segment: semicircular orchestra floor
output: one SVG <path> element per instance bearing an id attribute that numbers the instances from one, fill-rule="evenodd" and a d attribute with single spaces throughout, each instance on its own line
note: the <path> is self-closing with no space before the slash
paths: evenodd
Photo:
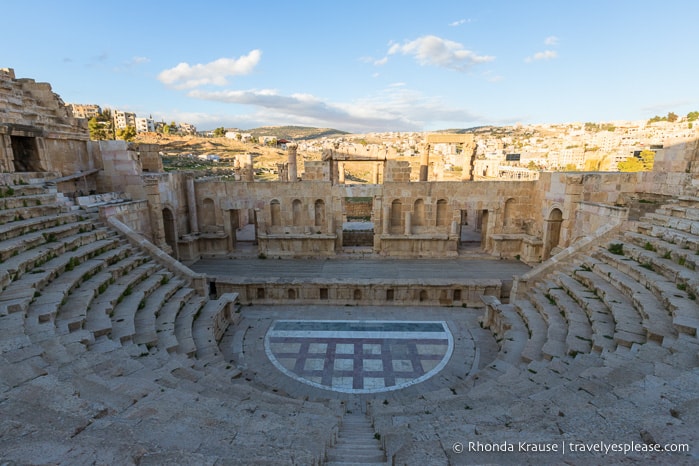
<path id="1" fill-rule="evenodd" d="M 265 352 L 277 369 L 297 380 L 316 387 L 347 393 L 371 393 L 400 389 L 430 378 L 445 366 L 453 352 L 453 337 L 445 321 L 389 321 L 277 320 L 270 327 L 266 335 Z"/>
<path id="2" fill-rule="evenodd" d="M 302 396 L 308 393 L 318 396 L 336 394 L 377 394 L 392 391 L 428 391 L 452 385 L 451 381 L 457 378 L 462 380 L 481 366 L 497 348 L 491 334 L 479 326 L 478 319 L 483 310 L 458 308 L 422 307 L 256 306 L 243 309 L 244 336 L 237 336 L 244 341 L 244 357 L 247 367 L 258 381 L 287 393 Z"/>

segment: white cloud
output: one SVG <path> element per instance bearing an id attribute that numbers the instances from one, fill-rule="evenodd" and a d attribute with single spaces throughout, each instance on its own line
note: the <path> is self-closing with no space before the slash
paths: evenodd
<path id="1" fill-rule="evenodd" d="M 393 130 L 421 130 L 428 124 L 443 122 L 449 126 L 467 126 L 480 118 L 464 110 L 450 107 L 439 99 L 427 97 L 417 92 L 406 89 L 402 86 L 393 86 L 375 95 L 349 103 L 338 103 L 328 102 L 308 94 L 282 95 L 271 89 L 233 90 L 217 91 L 213 92 L 195 89 L 188 92 L 189 97 L 200 99 L 235 104 L 247 105 L 258 108 L 255 114 L 243 117 L 248 121 L 259 121 L 265 124 L 299 124 L 323 127 L 334 127 L 340 129 L 359 132 Z"/>
<path id="2" fill-rule="evenodd" d="M 183 62 L 172 68 L 164 70 L 158 75 L 158 79 L 163 83 L 178 89 L 189 89 L 209 84 L 220 86 L 228 84 L 227 78 L 231 76 L 244 75 L 251 73 L 260 60 L 262 52 L 258 48 L 237 59 L 233 58 L 220 58 L 206 64 L 197 64 L 193 65 Z"/>
<path id="3" fill-rule="evenodd" d="M 377 66 L 381 66 L 387 63 L 388 59 L 388 56 L 384 56 L 383 58 L 379 59 L 373 61 L 373 64 Z"/>
<path id="4" fill-rule="evenodd" d="M 460 19 L 449 24 L 450 27 L 457 27 L 466 23 L 470 23 L 472 21 L 469 19 Z"/>
<path id="5" fill-rule="evenodd" d="M 549 60 L 557 58 L 558 55 L 556 51 L 546 50 L 547 51 L 539 52 L 535 53 L 533 56 L 525 58 L 525 62 L 539 61 L 544 60 Z"/>
<path id="6" fill-rule="evenodd" d="M 131 71 L 138 66 L 143 65 L 151 61 L 149 58 L 140 56 L 133 56 L 130 60 L 124 61 L 122 65 L 113 67 L 113 71 L 118 73 Z"/>
<path id="7" fill-rule="evenodd" d="M 365 57 L 360 57 L 360 61 L 364 63 L 368 63 L 372 64 L 376 66 L 381 66 L 387 63 L 388 59 L 388 56 L 384 56 L 383 58 L 377 59 L 370 56 L 363 56 Z"/>
<path id="8" fill-rule="evenodd" d="M 559 38 L 555 36 L 549 36 L 544 40 L 544 44 L 546 45 L 553 46 L 558 44 L 559 40 Z"/>
<path id="9" fill-rule="evenodd" d="M 483 55 L 478 55 L 471 51 L 465 49 L 463 45 L 457 42 L 446 40 L 433 35 L 429 35 L 401 44 L 395 43 L 389 46 L 388 55 L 400 53 L 404 55 L 412 55 L 420 65 L 429 65 L 438 66 L 460 71 L 465 71 L 474 65 L 487 62 L 493 61 L 496 57 Z"/>

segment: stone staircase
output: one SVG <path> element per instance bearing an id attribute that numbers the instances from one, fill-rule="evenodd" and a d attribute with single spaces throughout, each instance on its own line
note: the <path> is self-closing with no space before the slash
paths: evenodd
<path id="1" fill-rule="evenodd" d="M 326 466 L 333 466 L 350 465 L 359 466 L 388 465 L 384 452 L 381 447 L 380 438 L 374 430 L 369 419 L 364 414 L 352 412 L 344 416 L 340 427 L 336 444 L 329 449 L 327 455 Z"/>

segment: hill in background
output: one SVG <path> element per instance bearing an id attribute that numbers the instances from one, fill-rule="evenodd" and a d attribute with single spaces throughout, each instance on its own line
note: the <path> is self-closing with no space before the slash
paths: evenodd
<path id="1" fill-rule="evenodd" d="M 265 136 L 271 136 L 280 139 L 301 140 L 318 139 L 324 137 L 335 137 L 344 135 L 350 133 L 332 128 L 321 128 L 298 126 L 270 126 L 268 127 L 261 127 L 252 129 L 244 130 L 244 132 L 249 133 L 256 137 Z"/>

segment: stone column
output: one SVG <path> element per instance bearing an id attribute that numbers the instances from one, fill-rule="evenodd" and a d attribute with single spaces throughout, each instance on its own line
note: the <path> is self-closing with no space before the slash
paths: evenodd
<path id="1" fill-rule="evenodd" d="M 379 184 L 379 168 L 380 164 L 379 163 L 375 163 L 374 165 L 373 163 L 372 182 L 374 184 Z"/>
<path id="2" fill-rule="evenodd" d="M 455 219 L 451 224 L 450 235 L 452 236 L 456 236 L 458 233 L 458 223 Z"/>
<path id="3" fill-rule="evenodd" d="M 230 210 L 223 210 L 223 222 L 224 232 L 227 236 L 227 252 L 231 252 L 235 250 L 236 242 L 236 231 L 232 227 L 232 221 L 231 216 L 237 214 L 237 212 Z"/>
<path id="4" fill-rule="evenodd" d="M 409 211 L 405 213 L 405 232 L 404 230 L 405 235 L 410 235 L 411 233 L 411 212 Z"/>
<path id="5" fill-rule="evenodd" d="M 199 234 L 196 200 L 194 182 L 194 178 L 192 174 L 186 176 L 187 207 L 188 205 L 189 214 L 190 232 L 193 234 Z"/>
<path id="6" fill-rule="evenodd" d="M 155 177 L 147 177 L 143 180 L 148 204 L 150 221 L 152 236 L 152 242 L 158 247 L 169 254 L 172 253 L 172 249 L 166 242 L 165 237 L 164 224 L 162 214 L 162 209 L 159 188 L 159 179 Z"/>
<path id="7" fill-rule="evenodd" d="M 388 235 L 390 232 L 390 206 L 384 206 L 383 209 L 382 227 L 382 231 L 384 235 Z"/>
<path id="8" fill-rule="evenodd" d="M 430 145 L 426 144 L 424 149 L 421 154 L 420 168 L 419 175 L 419 181 L 428 181 L 429 161 L 429 157 Z"/>
<path id="9" fill-rule="evenodd" d="M 345 183 L 345 179 L 344 162 L 337 162 L 338 166 L 338 184 L 343 184 Z"/>
<path id="10" fill-rule="evenodd" d="M 298 178 L 297 171 L 297 147 L 298 147 L 296 143 L 287 143 L 288 163 L 288 178 L 290 182 L 296 182 Z"/>
<path id="11" fill-rule="evenodd" d="M 253 182 L 254 180 L 253 158 L 252 154 L 247 153 L 244 157 L 244 162 L 242 170 L 242 177 L 243 181 L 248 182 Z"/>
<path id="12" fill-rule="evenodd" d="M 332 235 L 336 233 L 335 230 L 335 224 L 334 219 L 332 215 L 332 212 L 326 212 L 327 218 L 326 216 L 327 226 L 327 233 Z"/>

